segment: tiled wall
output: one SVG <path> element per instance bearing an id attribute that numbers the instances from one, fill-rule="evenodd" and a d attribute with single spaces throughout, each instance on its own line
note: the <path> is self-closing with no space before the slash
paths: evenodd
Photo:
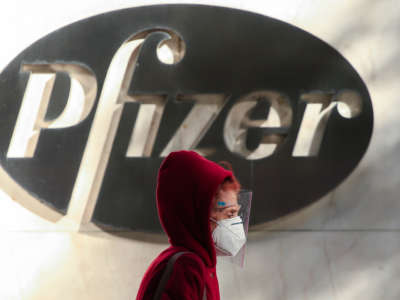
<path id="1" fill-rule="evenodd" d="M 260 226 L 250 232 L 245 266 L 243 270 L 220 258 L 217 267 L 222 299 L 294 299 L 341 299 L 400 299 L 400 95 L 400 1 L 379 0 L 334 0 L 319 1 L 313 0 L 237 1 L 197 1 L 192 3 L 224 5 L 265 14 L 290 23 L 314 34 L 339 50 L 352 64 L 366 83 L 371 95 L 375 117 L 374 132 L 369 149 L 358 167 L 335 191 L 304 211 L 268 226 Z M 0 299 L 10 300 L 97 299 L 134 299 L 142 276 L 151 260 L 167 246 L 165 236 L 152 237 L 138 233 L 111 234 L 89 228 L 79 231 L 66 220 L 52 222 L 41 218 L 25 208 L 5 194 L 0 194 L 0 229 L 2 236 L 0 251 Z M 135 5 L 167 3 L 172 1 L 43 1 L 2 1 L 0 13 L 0 34 L 1 40 L 0 69 L 32 42 L 61 26 L 86 17 L 106 11 Z"/>

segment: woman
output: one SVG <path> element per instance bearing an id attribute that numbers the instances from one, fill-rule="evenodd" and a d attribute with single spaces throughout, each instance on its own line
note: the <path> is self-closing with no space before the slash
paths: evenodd
<path id="1" fill-rule="evenodd" d="M 218 281 L 216 274 L 216 245 L 218 252 L 225 253 L 230 251 L 229 242 L 224 244 L 223 220 L 235 218 L 239 209 L 237 202 L 237 195 L 240 185 L 231 171 L 225 169 L 219 165 L 206 159 L 193 151 L 177 151 L 168 155 L 162 163 L 158 175 L 156 196 L 158 213 L 161 224 L 169 239 L 170 246 L 159 254 L 153 261 L 145 273 L 138 291 L 136 300 L 152 300 L 167 262 L 176 252 L 189 251 L 179 257 L 174 264 L 172 272 L 166 284 L 161 300 L 178 299 L 202 300 L 205 292 L 208 300 L 220 300 Z"/>

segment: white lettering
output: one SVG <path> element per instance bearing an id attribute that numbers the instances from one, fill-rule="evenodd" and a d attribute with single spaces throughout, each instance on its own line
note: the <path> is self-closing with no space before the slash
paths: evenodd
<path id="1" fill-rule="evenodd" d="M 336 108 L 341 116 L 347 118 L 352 118 L 358 115 L 361 111 L 361 104 L 362 102 L 359 94 L 353 91 L 345 90 L 336 94 L 318 91 L 302 94 L 300 100 L 307 102 L 293 152 L 293 156 L 298 157 L 317 156 L 319 152 L 326 127 L 329 117 Z"/>
<path id="2" fill-rule="evenodd" d="M 170 152 L 180 150 L 186 150 L 195 149 L 216 118 L 223 107 L 227 100 L 227 96 L 222 94 L 197 94 L 195 95 L 183 95 L 179 96 L 178 100 L 183 102 L 191 100 L 196 102 L 194 106 L 165 148 L 161 153 L 161 157 L 167 156 Z"/>
<path id="3" fill-rule="evenodd" d="M 8 151 L 7 157 L 12 158 L 20 158 L 33 157 L 35 152 L 41 129 L 46 128 L 53 129 L 73 126 L 84 120 L 92 109 L 97 91 L 97 84 L 95 76 L 89 69 L 80 65 L 72 64 L 55 64 L 26 64 L 22 66 L 22 70 L 30 73 L 28 82 L 22 102 L 21 107 Z M 57 71 L 58 72 L 65 72 L 70 76 L 71 84 L 67 103 L 62 113 L 55 120 L 44 120 L 47 110 Z"/>
<path id="4" fill-rule="evenodd" d="M 113 57 L 106 75 L 95 116 L 84 153 L 82 161 L 73 190 L 67 214 L 73 221 L 79 224 L 89 223 L 95 206 L 111 151 L 112 146 L 120 119 L 124 103 L 127 102 L 140 102 L 149 98 L 150 103 L 162 103 L 163 98 L 158 97 L 154 102 L 154 97 L 138 96 L 132 96 L 128 95 L 128 88 L 132 80 L 137 61 L 138 56 L 141 46 L 150 33 L 156 31 L 164 33 L 166 37 L 179 41 L 178 45 L 179 49 L 183 49 L 181 40 L 177 39 L 175 33 L 162 29 L 158 30 L 150 30 L 139 33 L 122 44 Z M 128 153 L 140 153 L 147 154 L 151 151 L 152 142 L 155 136 L 142 142 L 139 150 L 131 150 L 132 146 L 128 147 Z M 132 143 L 144 138 L 137 136 L 134 129 L 132 139 Z M 178 57 L 179 61 L 183 56 L 184 52 L 177 52 L 181 55 L 173 55 L 174 58 Z"/>
<path id="5" fill-rule="evenodd" d="M 224 140 L 227 147 L 230 151 L 238 154 L 250 160 L 254 160 L 264 158 L 270 156 L 275 150 L 277 146 L 284 140 L 285 132 L 290 127 L 292 120 L 292 110 L 286 97 L 278 92 L 270 91 L 256 91 L 242 97 L 231 109 L 225 122 L 224 131 Z M 249 128 L 264 128 L 267 132 L 264 133 L 260 143 L 256 149 L 251 151 L 247 148 L 246 143 Z M 270 106 L 269 114 L 266 119 L 256 120 L 249 119 L 249 114 L 258 102 L 258 101 L 267 100 Z M 279 129 L 285 129 L 281 133 Z"/>

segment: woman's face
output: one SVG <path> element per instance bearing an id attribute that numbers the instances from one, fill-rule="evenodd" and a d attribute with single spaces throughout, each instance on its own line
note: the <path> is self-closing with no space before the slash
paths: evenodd
<path id="1" fill-rule="evenodd" d="M 222 219 L 226 219 L 238 216 L 238 214 L 240 207 L 237 200 L 237 194 L 234 190 L 229 190 L 225 191 L 220 189 L 216 195 L 213 199 L 211 208 L 210 217 L 218 221 Z M 215 229 L 218 224 L 211 220 L 210 221 L 211 233 Z"/>

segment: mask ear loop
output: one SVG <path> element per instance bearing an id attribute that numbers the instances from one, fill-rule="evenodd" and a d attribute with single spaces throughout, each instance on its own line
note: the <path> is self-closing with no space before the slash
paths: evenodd
<path id="1" fill-rule="evenodd" d="M 209 219 L 218 224 L 218 221 L 211 217 L 209 217 Z"/>

